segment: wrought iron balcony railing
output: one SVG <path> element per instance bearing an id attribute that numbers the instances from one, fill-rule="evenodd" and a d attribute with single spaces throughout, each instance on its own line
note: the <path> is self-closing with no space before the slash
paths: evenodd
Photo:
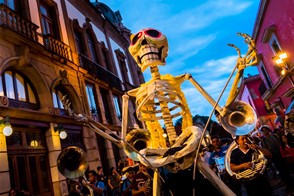
<path id="1" fill-rule="evenodd" d="M 88 71 L 89 74 L 95 77 L 109 85 L 109 87 L 112 87 L 122 91 L 122 88 L 120 79 L 115 75 L 98 64 L 89 59 L 85 56 L 84 55 L 80 55 L 80 57 L 81 67 Z"/>
<path id="2" fill-rule="evenodd" d="M 72 61 L 72 57 L 71 48 L 69 46 L 62 42 L 54 38 L 50 35 L 44 35 L 44 43 L 46 50 L 47 50 L 55 54 L 68 60 Z"/>
<path id="3" fill-rule="evenodd" d="M 36 42 L 38 42 L 38 39 L 37 30 L 39 27 L 30 21 L 25 19 L 3 4 L 0 4 L 0 26 L 3 27 L 11 29 L 11 30 L 20 34 Z"/>

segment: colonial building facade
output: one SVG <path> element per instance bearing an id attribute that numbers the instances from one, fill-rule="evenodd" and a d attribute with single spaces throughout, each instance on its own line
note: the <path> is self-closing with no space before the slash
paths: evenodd
<path id="1" fill-rule="evenodd" d="M 293 99 L 294 93 L 293 73 L 294 51 L 293 47 L 294 42 L 292 29 L 294 24 L 293 20 L 294 14 L 291 9 L 294 5 L 294 1 L 287 0 L 282 3 L 277 0 L 261 0 L 252 36 L 255 40 L 257 49 L 260 59 L 258 68 L 262 82 L 259 87 L 260 94 L 268 109 L 272 109 L 278 116 L 283 115 L 283 111 L 288 107 Z M 279 56 L 284 53 L 288 54 L 286 58 Z M 281 62 L 277 63 L 278 58 Z"/>
<path id="2" fill-rule="evenodd" d="M 102 124 L 99 128 L 103 131 L 107 128 L 115 134 L 120 135 L 121 118 L 121 97 L 124 92 L 139 86 L 144 80 L 141 72 L 128 52 L 129 38 L 130 32 L 123 24 L 119 11 L 113 12 L 106 4 L 85 0 L 1 0 L 0 6 L 0 116 L 3 117 L 0 132 L 0 195 L 7 195 L 10 187 L 16 187 L 33 195 L 68 195 L 68 189 L 66 178 L 58 172 L 56 160 L 61 151 L 68 146 L 76 146 L 84 149 L 88 156 L 89 169 L 95 169 L 98 165 L 102 165 L 105 172 L 111 167 L 116 165 L 119 160 L 126 158 L 122 150 L 90 129 L 82 122 L 75 120 L 73 113 L 87 116 Z M 129 126 L 137 122 L 133 115 L 134 111 L 134 105 L 131 99 L 129 106 Z M 8 122 L 14 131 L 10 136 L 6 136 L 4 129 Z M 68 135 L 65 139 L 61 139 L 59 134 L 64 129 Z"/>

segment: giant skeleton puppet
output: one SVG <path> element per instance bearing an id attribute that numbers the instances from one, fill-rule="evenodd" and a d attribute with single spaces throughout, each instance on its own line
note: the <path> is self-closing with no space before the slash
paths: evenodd
<path id="1" fill-rule="evenodd" d="M 194 80 L 190 74 L 186 74 L 174 77 L 170 75 L 161 75 L 158 69 L 158 65 L 165 65 L 165 59 L 168 54 L 168 44 L 166 36 L 156 29 L 146 28 L 131 36 L 131 43 L 129 51 L 143 72 L 150 66 L 152 79 L 138 88 L 127 92 L 123 97 L 123 110 L 122 137 L 135 148 L 130 148 L 129 145 L 125 145 L 125 153 L 131 158 L 153 168 L 164 167 L 173 172 L 186 169 L 193 164 L 196 153 L 196 149 L 200 142 L 202 133 L 201 128 L 193 126 L 192 117 L 185 98 L 180 86 L 185 80 L 189 80 L 204 97 L 212 104 L 219 114 L 218 118 L 223 127 L 234 136 L 247 134 L 254 129 L 256 122 L 256 115 L 252 108 L 246 103 L 239 101 L 235 101 L 238 85 L 243 74 L 244 68 L 257 64 L 257 58 L 254 40 L 253 41 L 249 35 L 238 33 L 238 35 L 243 37 L 248 45 L 248 50 L 244 57 L 241 56 L 239 48 L 231 44 L 229 46 L 233 47 L 237 50 L 239 57 L 231 77 L 237 68 L 237 72 L 231 88 L 230 93 L 225 106 L 222 109 L 205 90 Z M 136 114 L 138 118 L 142 122 L 144 127 L 134 129 L 127 134 L 128 100 L 130 96 L 136 98 Z M 199 160 L 197 164 L 202 173 L 208 177 L 213 184 L 226 195 L 230 195 L 234 194 Z M 177 116 L 182 116 L 182 133 L 177 137 L 172 121 Z M 160 120 L 164 122 L 165 130 L 161 127 Z"/>
<path id="2" fill-rule="evenodd" d="M 138 88 L 127 92 L 123 97 L 122 128 L 122 136 L 113 136 L 112 131 L 90 117 L 80 114 L 76 114 L 67 107 L 67 100 L 65 96 L 63 102 L 65 106 L 77 121 L 82 121 L 88 127 L 103 137 L 124 148 L 127 156 L 136 161 L 139 161 L 145 165 L 155 170 L 153 184 L 153 195 L 159 195 L 160 189 L 160 179 L 162 179 L 157 168 L 164 167 L 174 173 L 187 168 L 191 166 L 197 158 L 196 154 L 204 132 L 200 127 L 193 126 L 192 117 L 185 98 L 180 86 L 184 81 L 189 80 L 194 86 L 208 101 L 214 108 L 218 114 L 218 120 L 226 130 L 234 136 L 247 134 L 254 129 L 256 122 L 256 115 L 252 108 L 246 103 L 234 100 L 236 99 L 238 85 L 243 74 L 244 68 L 257 64 L 257 55 L 254 42 L 249 35 L 240 33 L 237 34 L 244 38 L 248 48 L 247 52 L 242 58 L 239 48 L 231 44 L 229 46 L 234 47 L 238 53 L 238 58 L 234 69 L 228 80 L 226 86 L 236 70 L 237 71 L 225 106 L 221 108 L 218 104 L 219 98 L 217 102 L 202 88 L 190 74 L 185 74 L 174 77 L 170 75 L 160 75 L 157 65 L 165 65 L 165 59 L 168 53 L 168 45 L 166 36 L 156 29 L 148 28 L 142 30 L 136 34 L 131 36 L 131 43 L 129 50 L 137 63 L 144 72 L 146 68 L 150 67 L 152 79 Z M 201 173 L 224 195 L 235 195 L 211 169 L 199 159 L 196 164 Z M 129 97 L 136 97 L 136 114 L 138 118 L 145 127 L 141 128 L 137 127 L 127 133 L 128 115 L 128 101 Z M 172 120 L 180 115 L 182 118 L 182 132 L 178 137 L 175 131 Z M 161 126 L 160 121 L 164 121 L 165 131 Z"/>

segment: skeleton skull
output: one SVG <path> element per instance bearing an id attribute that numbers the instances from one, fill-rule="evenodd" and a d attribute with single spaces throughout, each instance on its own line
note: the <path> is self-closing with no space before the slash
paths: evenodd
<path id="1" fill-rule="evenodd" d="M 168 44 L 166 36 L 164 35 L 159 31 L 155 29 L 149 28 L 147 28 L 140 31 L 136 34 L 132 34 L 130 38 L 131 42 L 131 44 L 129 48 L 129 51 L 143 72 L 146 68 L 150 66 L 165 65 L 165 58 L 167 57 L 168 53 Z"/>

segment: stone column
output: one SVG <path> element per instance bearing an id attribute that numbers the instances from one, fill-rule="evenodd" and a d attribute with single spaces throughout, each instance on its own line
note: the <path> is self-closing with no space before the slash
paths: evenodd
<path id="1" fill-rule="evenodd" d="M 101 165 L 101 160 L 98 148 L 98 146 L 95 132 L 89 128 L 83 127 L 83 135 L 85 148 L 87 155 L 89 167 L 90 170 L 94 170 L 96 171 L 97 166 L 100 165 Z"/>
<path id="2" fill-rule="evenodd" d="M 1 162 L 0 167 L 0 187 L 1 185 L 0 192 L 0 196 L 8 195 L 8 193 L 11 187 L 10 183 L 9 168 L 7 151 L 6 138 L 2 131 L 3 127 L 0 127 L 0 158 Z"/>
<path id="3" fill-rule="evenodd" d="M 66 179 L 63 175 L 58 172 L 57 163 L 57 158 L 61 151 L 61 144 L 60 140 L 59 133 L 54 131 L 54 123 L 50 123 L 50 127 L 46 132 L 46 138 L 48 151 L 49 161 L 51 176 L 53 188 L 53 195 L 57 196 L 68 195 L 68 189 L 66 181 Z"/>

